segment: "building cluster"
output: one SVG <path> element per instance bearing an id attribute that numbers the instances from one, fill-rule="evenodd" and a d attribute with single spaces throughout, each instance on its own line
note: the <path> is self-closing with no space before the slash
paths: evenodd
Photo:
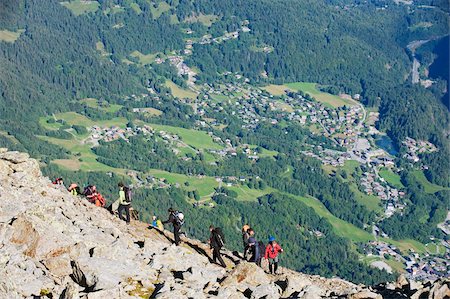
<path id="1" fill-rule="evenodd" d="M 128 127 L 124 129 L 117 126 L 106 127 L 102 127 L 95 125 L 89 128 L 90 135 L 87 140 L 92 142 L 90 143 L 98 144 L 98 141 L 102 140 L 106 142 L 116 141 L 114 140 L 122 139 L 129 142 L 129 138 L 138 134 L 149 135 L 153 135 L 153 129 L 149 126 L 145 125 L 141 127 L 136 125 L 134 128 Z"/>
<path id="2" fill-rule="evenodd" d="M 364 251 L 368 257 L 377 256 L 382 260 L 386 260 L 389 265 L 389 260 L 393 260 L 402 263 L 407 273 L 407 277 L 416 280 L 434 280 L 440 277 L 450 277 L 450 254 L 447 250 L 441 257 L 431 256 L 428 254 L 421 255 L 415 252 L 411 251 L 407 254 L 402 253 L 396 246 L 380 241 L 373 241 L 362 246 Z"/>
<path id="3" fill-rule="evenodd" d="M 406 148 L 407 149 L 407 153 L 405 153 L 403 157 L 407 159 L 413 163 L 416 163 L 420 161 L 419 155 L 425 153 L 431 153 L 437 151 L 437 147 L 430 142 L 421 140 L 417 140 L 407 137 L 402 143 Z"/>

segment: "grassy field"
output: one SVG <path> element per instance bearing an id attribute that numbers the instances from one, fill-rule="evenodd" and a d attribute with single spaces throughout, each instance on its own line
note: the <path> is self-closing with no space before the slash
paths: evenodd
<path id="1" fill-rule="evenodd" d="M 174 97 L 181 98 L 185 98 L 196 99 L 198 94 L 190 90 L 186 89 L 184 89 L 180 87 L 170 80 L 166 80 L 165 84 L 171 91 Z"/>
<path id="2" fill-rule="evenodd" d="M 87 1 L 73 0 L 75 1 L 65 2 L 60 2 L 60 4 L 67 8 L 76 16 L 93 12 L 97 11 L 100 5 L 97 1 Z"/>
<path id="3" fill-rule="evenodd" d="M 197 190 L 202 200 L 206 200 L 211 198 L 214 193 L 214 188 L 217 188 L 219 186 L 219 182 L 216 181 L 215 178 L 206 176 L 202 177 L 194 176 L 189 176 L 181 174 L 173 173 L 161 170 L 153 169 L 148 172 L 148 173 L 158 178 L 162 178 L 166 179 L 168 183 L 173 184 L 177 183 L 185 189 L 189 191 Z M 246 186 L 236 185 L 238 186 L 226 187 L 229 189 L 235 191 L 238 195 L 237 199 L 244 201 L 253 201 L 262 195 L 267 194 L 269 189 L 263 190 L 251 189 Z M 189 186 L 184 186 L 185 182 L 189 182 Z"/>
<path id="4" fill-rule="evenodd" d="M 379 175 L 387 181 L 390 185 L 395 186 L 395 187 L 400 189 L 404 188 L 404 185 L 402 184 L 400 176 L 397 174 L 388 169 L 384 168 L 379 171 Z"/>
<path id="5" fill-rule="evenodd" d="M 106 127 L 117 126 L 125 129 L 127 123 L 127 119 L 122 117 L 115 118 L 108 120 L 94 121 L 82 115 L 75 112 L 66 112 L 64 113 L 60 113 L 55 115 L 56 119 L 62 119 L 66 121 L 70 125 L 81 125 L 86 127 L 90 127 L 96 125 L 102 127 Z M 48 120 L 48 117 L 43 118 Z"/>
<path id="6" fill-rule="evenodd" d="M 100 55 L 105 57 L 108 56 L 113 55 L 110 53 L 106 52 L 104 44 L 100 41 L 99 40 L 96 44 L 96 50 L 99 51 Z"/>
<path id="7" fill-rule="evenodd" d="M 314 198 L 310 197 L 295 196 L 287 194 L 296 198 L 315 210 L 318 215 L 328 220 L 333 227 L 336 233 L 341 236 L 349 239 L 354 242 L 365 242 L 375 240 L 373 235 L 343 220 L 338 218 L 331 213 L 320 201 Z"/>
<path id="8" fill-rule="evenodd" d="M 382 212 L 382 209 L 380 205 L 380 199 L 373 195 L 369 195 L 362 192 L 358 189 L 356 179 L 352 175 L 355 171 L 360 166 L 359 162 L 352 160 L 347 160 L 342 168 L 347 174 L 347 179 L 343 179 L 343 181 L 348 183 L 350 188 L 355 194 L 355 198 L 359 203 L 363 205 L 369 210 L 378 213 Z"/>
<path id="9" fill-rule="evenodd" d="M 171 16 L 170 14 L 170 24 L 179 24 L 180 22 L 176 14 L 172 14 Z"/>
<path id="10" fill-rule="evenodd" d="M 158 53 L 154 53 L 144 54 L 138 51 L 133 51 L 130 55 L 130 56 L 138 59 L 140 64 L 142 65 L 146 65 L 150 64 L 154 62 Z"/>
<path id="11" fill-rule="evenodd" d="M 220 149 L 224 148 L 220 144 L 214 143 L 211 137 L 205 132 L 192 129 L 188 129 L 163 125 L 155 124 L 147 124 L 152 127 L 157 131 L 164 131 L 169 133 L 178 135 L 183 142 L 194 148 L 199 149 Z"/>
<path id="12" fill-rule="evenodd" d="M 211 25 L 219 19 L 219 16 L 218 16 L 211 14 L 206 15 L 202 14 L 199 14 L 199 15 L 187 17 L 184 21 L 186 23 L 194 23 L 199 22 L 205 26 L 210 27 L 211 27 Z"/>
<path id="13" fill-rule="evenodd" d="M 208 177 L 206 176 L 201 178 L 194 176 L 189 176 L 181 174 L 173 173 L 161 170 L 155 169 L 151 169 L 148 173 L 158 178 L 162 178 L 166 179 L 168 183 L 172 184 L 179 183 L 184 188 L 189 191 L 197 190 L 200 196 L 200 197 L 204 198 L 210 196 L 214 193 L 214 188 L 218 187 L 219 183 L 212 177 Z M 185 181 L 189 183 L 189 186 L 184 186 Z"/>
<path id="14" fill-rule="evenodd" d="M 431 194 L 442 190 L 446 190 L 450 189 L 450 188 L 443 187 L 432 183 L 428 181 L 428 180 L 422 170 L 415 170 L 413 173 L 415 177 L 424 188 L 424 191 Z"/>
<path id="15" fill-rule="evenodd" d="M 137 14 L 141 14 L 142 12 L 141 8 L 140 8 L 139 4 L 135 3 L 131 3 L 130 6 L 130 8 L 134 10 Z"/>
<path id="16" fill-rule="evenodd" d="M 76 170 L 91 171 L 104 171 L 121 173 L 125 172 L 123 170 L 114 168 L 101 163 L 96 160 L 99 157 L 93 153 L 89 145 L 81 143 L 81 137 L 75 135 L 75 139 L 68 140 L 44 136 L 37 136 L 40 138 L 53 144 L 58 145 L 70 151 L 73 156 L 69 159 L 63 159 L 51 161 L 54 163 L 66 169 L 76 171 Z"/>
<path id="17" fill-rule="evenodd" d="M 284 95 L 286 90 L 290 90 L 289 89 L 287 86 L 283 85 L 277 85 L 271 84 L 261 88 L 266 91 L 273 95 L 278 96 Z"/>
<path id="18" fill-rule="evenodd" d="M 149 108 L 143 108 L 143 113 L 155 116 L 160 116 L 164 113 L 162 111 L 155 108 L 151 108 L 151 107 Z"/>
<path id="19" fill-rule="evenodd" d="M 385 258 L 384 262 L 390 266 L 393 270 L 394 271 L 400 273 L 406 273 L 405 266 L 403 263 L 398 261 L 394 259 L 392 259 L 386 260 Z"/>
<path id="20" fill-rule="evenodd" d="M 381 200 L 376 196 L 372 195 L 368 195 L 358 190 L 357 186 L 355 184 L 351 184 L 353 185 L 350 185 L 350 189 L 355 193 L 355 197 L 358 202 L 359 203 L 366 207 L 368 210 L 376 212 L 378 214 L 383 212 L 383 210 L 381 206 L 380 207 Z"/>
<path id="21" fill-rule="evenodd" d="M 316 100 L 325 104 L 328 104 L 336 108 L 341 106 L 348 105 L 354 105 L 354 103 L 346 99 L 328 93 L 322 92 L 318 89 L 316 83 L 296 82 L 294 83 L 289 83 L 285 85 L 290 88 L 297 91 L 302 91 L 309 94 L 316 99 Z"/>
<path id="22" fill-rule="evenodd" d="M 274 95 L 279 96 L 285 94 L 285 90 L 302 91 L 308 94 L 313 97 L 318 101 L 330 107 L 335 108 L 340 107 L 346 105 L 348 106 L 355 105 L 355 103 L 346 99 L 341 98 L 341 97 L 320 91 L 317 87 L 317 83 L 298 82 L 293 83 L 289 83 L 282 85 L 269 85 L 263 88 L 265 90 Z"/>
<path id="23" fill-rule="evenodd" d="M 16 41 L 24 31 L 26 30 L 22 29 L 16 32 L 5 30 L 0 30 L 0 41 L 8 42 L 12 43 Z"/>
<path id="24" fill-rule="evenodd" d="M 161 1 L 155 8 L 152 4 L 151 8 L 151 12 L 153 17 L 153 19 L 158 19 L 163 13 L 168 12 L 171 8 L 171 7 L 167 2 Z"/>

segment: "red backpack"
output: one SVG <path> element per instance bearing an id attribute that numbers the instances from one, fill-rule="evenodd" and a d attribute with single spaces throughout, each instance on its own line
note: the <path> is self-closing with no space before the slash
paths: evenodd
<path id="1" fill-rule="evenodd" d="M 95 202 L 94 202 L 96 206 L 103 207 L 105 207 L 106 203 L 106 201 L 102 195 L 98 193 L 96 197 L 95 198 Z"/>

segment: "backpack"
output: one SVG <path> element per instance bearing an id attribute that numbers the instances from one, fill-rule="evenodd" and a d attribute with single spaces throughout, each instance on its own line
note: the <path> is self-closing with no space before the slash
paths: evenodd
<path id="1" fill-rule="evenodd" d="M 174 216 L 176 223 L 177 224 L 181 226 L 184 224 L 184 214 L 182 212 L 178 211 L 176 211 L 175 213 L 174 211 Z"/>
<path id="2" fill-rule="evenodd" d="M 93 192 L 92 187 L 94 186 L 88 185 L 90 186 L 86 186 L 84 189 L 82 194 L 85 196 L 93 195 L 92 194 Z"/>
<path id="3" fill-rule="evenodd" d="M 264 256 L 266 248 L 265 244 L 263 243 L 265 242 L 259 241 L 258 240 L 257 245 L 259 248 L 259 255 L 260 257 Z"/>
<path id="4" fill-rule="evenodd" d="M 106 203 L 106 201 L 104 197 L 100 194 L 97 194 L 96 198 L 95 196 L 95 202 L 94 202 L 96 206 L 105 207 Z"/>
<path id="5" fill-rule="evenodd" d="M 125 198 L 125 202 L 131 203 L 132 201 L 132 191 L 130 187 L 124 187 Z"/>
<path id="6" fill-rule="evenodd" d="M 225 240 L 224 235 L 221 229 L 222 228 L 215 228 L 214 230 L 216 241 L 219 247 L 223 247 L 225 243 Z"/>

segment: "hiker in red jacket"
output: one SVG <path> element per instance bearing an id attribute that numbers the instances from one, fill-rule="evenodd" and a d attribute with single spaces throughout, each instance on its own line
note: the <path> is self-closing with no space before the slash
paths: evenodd
<path id="1" fill-rule="evenodd" d="M 269 270 L 271 274 L 277 274 L 278 262 L 278 254 L 279 252 L 283 252 L 283 250 L 280 245 L 276 242 L 274 237 L 270 235 L 269 239 L 269 243 L 266 247 L 265 254 L 265 259 L 268 259 L 269 265 Z"/>

